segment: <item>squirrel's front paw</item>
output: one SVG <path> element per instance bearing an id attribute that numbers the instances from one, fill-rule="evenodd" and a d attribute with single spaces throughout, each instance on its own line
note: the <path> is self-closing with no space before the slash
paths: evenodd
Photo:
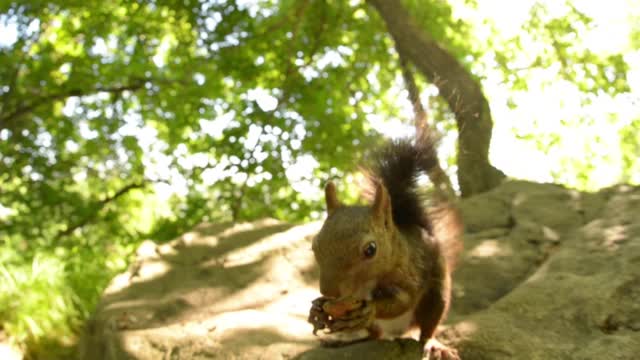
<path id="1" fill-rule="evenodd" d="M 423 354 L 423 360 L 461 360 L 456 350 L 441 343 L 434 338 L 430 338 L 427 342 L 424 347 Z"/>
<path id="2" fill-rule="evenodd" d="M 326 329 L 330 333 L 354 331 L 368 328 L 373 322 L 375 318 L 375 306 L 370 302 L 361 300 L 345 299 L 338 300 L 321 297 L 313 301 L 309 313 L 308 322 L 314 326 L 313 334 L 316 334 L 318 330 L 322 330 Z"/>
<path id="3" fill-rule="evenodd" d="M 370 327 L 375 319 L 375 308 L 374 304 L 368 301 L 363 301 L 361 306 L 350 311 L 342 317 L 336 318 L 329 324 L 329 329 L 331 332 L 348 331 L 354 331 Z"/>
<path id="4" fill-rule="evenodd" d="M 321 297 L 313 300 L 311 308 L 309 312 L 308 322 L 312 324 L 314 328 L 313 330 L 313 334 L 316 335 L 317 331 L 327 328 L 331 320 L 329 315 L 323 309 L 323 305 L 327 302 L 327 298 Z"/>

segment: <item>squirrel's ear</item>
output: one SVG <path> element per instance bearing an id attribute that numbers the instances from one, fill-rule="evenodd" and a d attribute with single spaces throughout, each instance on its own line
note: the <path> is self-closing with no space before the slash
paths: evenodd
<path id="1" fill-rule="evenodd" d="M 375 220 L 380 224 L 386 227 L 390 226 L 392 219 L 392 210 L 390 197 L 388 192 L 385 186 L 381 182 L 377 182 L 376 185 L 375 199 L 372 208 L 372 212 Z"/>
<path id="2" fill-rule="evenodd" d="M 330 180 L 325 187 L 325 198 L 327 210 L 328 214 L 330 215 L 338 208 L 342 206 L 337 197 L 335 184 Z"/>

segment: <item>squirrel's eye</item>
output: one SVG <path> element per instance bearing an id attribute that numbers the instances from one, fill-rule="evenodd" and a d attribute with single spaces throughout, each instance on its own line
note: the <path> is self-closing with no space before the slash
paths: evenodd
<path id="1" fill-rule="evenodd" d="M 364 251 L 364 256 L 367 258 L 371 258 L 375 256 L 377 249 L 376 243 L 374 242 L 370 242 L 365 246 Z"/>

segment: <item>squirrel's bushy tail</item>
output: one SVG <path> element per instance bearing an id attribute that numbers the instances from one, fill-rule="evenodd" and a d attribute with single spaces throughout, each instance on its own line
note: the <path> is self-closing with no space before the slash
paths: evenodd
<path id="1" fill-rule="evenodd" d="M 373 154 L 368 172 L 369 185 L 368 197 L 373 198 L 376 182 L 382 182 L 391 197 L 392 214 L 394 223 L 400 229 L 418 226 L 422 228 L 438 242 L 450 268 L 454 269 L 462 247 L 461 239 L 463 226 L 459 211 L 451 201 L 436 203 L 428 201 L 427 193 L 419 189 L 417 181 L 419 176 L 430 172 L 438 165 L 437 154 L 435 148 L 435 139 L 429 135 L 424 135 L 414 141 L 408 139 L 392 141 L 377 152 Z"/>
<path id="2" fill-rule="evenodd" d="M 425 207 L 425 197 L 418 190 L 417 181 L 420 174 L 430 172 L 437 164 L 437 157 L 435 149 L 435 141 L 432 136 L 425 135 L 414 141 L 407 139 L 392 141 L 377 152 L 373 154 L 368 172 L 368 177 L 372 186 L 375 182 L 382 182 L 390 195 L 393 214 L 393 222 L 400 228 L 417 225 L 432 233 L 432 225 Z"/>

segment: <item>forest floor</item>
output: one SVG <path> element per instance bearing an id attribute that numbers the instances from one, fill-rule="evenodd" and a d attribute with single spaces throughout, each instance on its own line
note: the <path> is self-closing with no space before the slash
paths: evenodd
<path id="1" fill-rule="evenodd" d="M 447 321 L 441 328 L 437 337 L 457 348 L 464 359 L 637 359 L 640 348 L 640 187 L 619 186 L 594 193 L 583 193 L 548 184 L 508 181 L 493 191 L 462 201 L 460 206 L 465 223 L 464 250 L 460 265 L 454 275 L 453 304 Z M 116 277 L 106 291 L 82 338 L 79 356 L 83 359 L 379 359 L 419 359 L 421 350 L 416 341 L 370 341 L 340 348 L 322 348 L 306 320 L 311 301 L 319 296 L 316 269 L 309 242 L 322 224 L 317 222 L 296 226 L 271 220 L 234 224 L 203 224 L 169 243 L 160 246 L 148 240 L 138 249 L 137 260 L 128 271 Z"/>

